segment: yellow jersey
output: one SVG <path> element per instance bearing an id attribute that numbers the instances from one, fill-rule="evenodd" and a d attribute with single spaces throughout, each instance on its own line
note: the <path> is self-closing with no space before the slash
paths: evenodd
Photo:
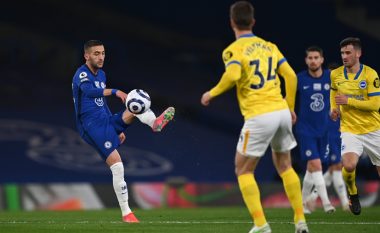
<path id="1" fill-rule="evenodd" d="M 219 95 L 236 85 L 237 95 L 240 109 L 242 114 L 246 120 L 257 115 L 289 108 L 293 111 L 294 107 L 297 79 L 295 73 L 275 44 L 264 40 L 252 34 L 245 34 L 240 37 L 223 51 L 223 59 L 226 69 L 225 73 L 218 84 L 210 91 L 211 98 Z M 278 73 L 285 78 L 286 86 L 287 100 L 285 101 L 281 93 L 280 79 Z"/>
<path id="2" fill-rule="evenodd" d="M 350 104 L 350 99 L 358 100 L 364 103 L 363 101 L 367 101 L 372 97 L 376 97 L 380 95 L 380 83 L 379 78 L 375 70 L 374 70 L 368 66 L 361 64 L 358 73 L 348 73 L 344 66 L 339 67 L 331 72 L 331 89 L 335 96 L 337 94 L 342 94 L 349 97 L 348 104 L 339 106 L 341 121 L 341 132 L 349 132 L 355 134 L 363 134 L 375 131 L 380 129 L 380 116 L 378 109 L 369 111 L 367 110 L 360 109 Z M 331 108 L 338 108 L 335 102 L 335 99 L 331 98 Z"/>

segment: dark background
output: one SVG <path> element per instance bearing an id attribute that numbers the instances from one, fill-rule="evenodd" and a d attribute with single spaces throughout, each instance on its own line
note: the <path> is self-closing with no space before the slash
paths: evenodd
<path id="1" fill-rule="evenodd" d="M 224 70 L 221 54 L 224 48 L 234 41 L 234 35 L 229 26 L 229 6 L 235 1 L 121 1 L 104 1 L 98 0 L 86 1 L 25 1 L 15 0 L 2 3 L 0 10 L 0 48 L 1 84 L 0 121 L 22 120 L 75 129 L 71 87 L 72 76 L 83 62 L 83 43 L 91 39 L 103 40 L 106 50 L 106 60 L 104 68 L 108 78 L 107 86 L 120 89 L 127 92 L 135 88 L 145 89 L 151 96 L 153 101 L 152 109 L 158 114 L 169 105 L 175 106 L 177 111 L 176 120 L 160 135 L 153 135 L 146 127 L 136 122 L 127 133 L 127 146 L 147 149 L 162 155 L 173 163 L 174 169 L 167 174 L 144 177 L 132 176 L 131 180 L 162 180 L 172 176 L 184 176 L 191 180 L 202 181 L 219 181 L 234 180 L 233 161 L 237 139 L 243 122 L 233 90 L 219 97 L 207 108 L 200 106 L 201 94 L 217 83 Z M 353 0 L 267 1 L 254 1 L 256 24 L 253 32 L 262 38 L 276 43 L 296 72 L 305 69 L 304 49 L 313 44 L 323 48 L 325 53 L 325 64 L 336 62 L 340 63 L 339 42 L 349 36 L 361 37 L 363 45 L 362 62 L 379 71 L 378 44 L 380 37 L 379 2 L 367 0 Z M 95 176 L 87 173 L 74 173 L 67 170 L 44 166 L 29 161 L 26 156 L 30 140 L 21 141 L 7 138 L 6 123 L 3 123 L 0 155 L 2 159 L 0 170 L 0 182 L 60 181 L 68 179 L 76 181 L 89 180 L 101 181 L 109 179 L 108 174 Z M 260 165 L 258 179 L 270 181 L 278 178 L 267 154 Z M 376 170 L 365 160 L 361 164 L 360 178 L 376 178 Z M 28 175 L 13 176 L 10 164 L 22 163 Z M 302 173 L 304 168 L 295 149 L 293 154 L 296 170 Z M 115 112 L 123 107 L 117 99 L 108 98 L 109 104 Z"/>

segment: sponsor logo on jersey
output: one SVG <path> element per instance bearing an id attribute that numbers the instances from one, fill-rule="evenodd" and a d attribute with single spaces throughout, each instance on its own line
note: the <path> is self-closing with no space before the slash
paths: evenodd
<path id="1" fill-rule="evenodd" d="M 359 82 L 359 88 L 361 89 L 365 89 L 367 86 L 367 84 L 365 80 L 363 80 Z"/>
<path id="2" fill-rule="evenodd" d="M 379 77 L 376 77 L 373 83 L 373 84 L 375 88 L 379 88 L 380 86 L 380 81 Z"/>
<path id="3" fill-rule="evenodd" d="M 319 112 L 323 110 L 325 105 L 324 100 L 324 96 L 320 93 L 316 93 L 309 97 L 313 100 L 310 104 L 310 107 L 312 111 L 317 112 Z"/>
<path id="4" fill-rule="evenodd" d="M 318 91 L 322 90 L 322 86 L 321 83 L 314 83 L 313 85 L 313 89 L 314 91 Z"/>
<path id="5" fill-rule="evenodd" d="M 230 60 L 232 58 L 233 54 L 231 51 L 226 51 L 223 56 L 223 60 L 226 61 Z"/>
<path id="6" fill-rule="evenodd" d="M 89 81 L 89 79 L 87 78 L 81 78 L 80 81 L 81 83 L 87 81 Z"/>
<path id="7" fill-rule="evenodd" d="M 79 74 L 79 78 L 82 79 L 86 77 L 87 77 L 87 73 L 86 72 L 82 72 Z"/>
<path id="8" fill-rule="evenodd" d="M 303 90 L 305 90 L 309 88 L 311 86 L 303 86 Z"/>
<path id="9" fill-rule="evenodd" d="M 104 146 L 106 149 L 110 149 L 112 147 L 112 143 L 110 141 L 106 141 L 104 144 Z"/>

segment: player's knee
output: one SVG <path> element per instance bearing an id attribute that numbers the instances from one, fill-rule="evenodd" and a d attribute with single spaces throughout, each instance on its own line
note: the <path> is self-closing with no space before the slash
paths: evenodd
<path id="1" fill-rule="evenodd" d="M 110 165 L 111 172 L 112 170 L 112 175 L 115 177 L 124 177 L 124 169 L 123 164 L 122 162 L 118 162 L 116 163 L 111 166 Z"/>

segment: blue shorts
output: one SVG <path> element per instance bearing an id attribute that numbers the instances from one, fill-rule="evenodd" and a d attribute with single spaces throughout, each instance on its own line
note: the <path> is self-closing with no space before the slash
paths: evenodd
<path id="1" fill-rule="evenodd" d="M 315 137 L 303 135 L 298 135 L 298 140 L 300 151 L 301 158 L 303 161 L 307 161 L 315 159 L 320 159 L 322 163 L 329 159 L 328 158 L 328 152 L 327 148 L 328 144 L 328 139 L 327 135 L 324 137 Z"/>
<path id="2" fill-rule="evenodd" d="M 341 162 L 341 139 L 339 135 L 334 137 L 329 137 L 329 157 L 328 164 L 330 165 L 337 164 Z"/>
<path id="3" fill-rule="evenodd" d="M 111 153 L 120 146 L 120 142 L 119 135 L 121 133 L 127 129 L 129 125 L 125 124 L 122 118 L 123 110 L 109 117 L 100 118 L 95 121 L 91 122 L 91 124 L 84 129 L 84 133 L 82 137 L 86 142 L 95 148 L 105 161 Z"/>

